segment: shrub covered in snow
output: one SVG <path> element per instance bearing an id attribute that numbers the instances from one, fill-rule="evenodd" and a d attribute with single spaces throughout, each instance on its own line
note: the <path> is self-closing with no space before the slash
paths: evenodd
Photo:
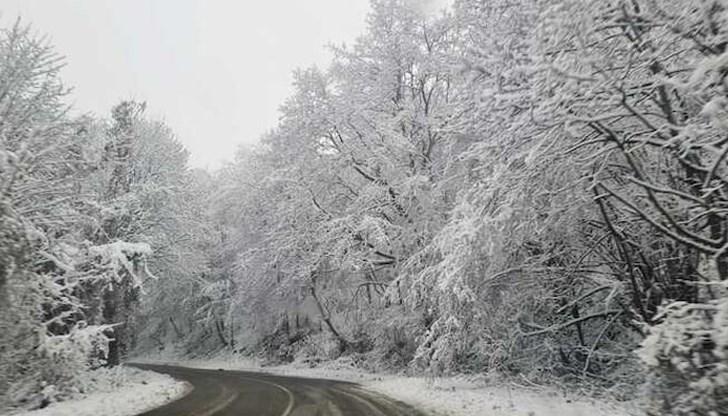
<path id="1" fill-rule="evenodd" d="M 724 288 L 716 285 L 712 288 L 723 295 L 717 299 L 706 303 L 673 302 L 663 307 L 658 319 L 662 322 L 650 328 L 649 334 L 642 344 L 639 354 L 648 370 L 647 391 L 647 409 L 650 414 L 659 415 L 714 415 L 721 414 L 719 409 L 728 409 L 728 297 Z"/>

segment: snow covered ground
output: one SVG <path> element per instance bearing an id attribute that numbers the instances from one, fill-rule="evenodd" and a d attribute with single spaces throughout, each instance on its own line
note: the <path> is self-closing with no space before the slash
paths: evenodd
<path id="1" fill-rule="evenodd" d="M 222 357 L 206 360 L 175 360 L 151 357 L 134 361 L 161 364 L 178 365 L 196 368 L 261 371 L 274 374 L 342 380 L 360 383 L 366 388 L 416 406 L 438 416 L 632 416 L 640 414 L 635 404 L 611 403 L 564 393 L 538 386 L 516 386 L 512 382 L 492 383 L 472 377 L 435 378 L 398 376 L 367 373 L 355 367 L 345 359 L 330 362 L 314 368 L 298 363 L 272 367 L 264 367 L 256 360 L 237 357 Z"/>
<path id="2" fill-rule="evenodd" d="M 153 409 L 173 400 L 183 397 L 191 388 L 188 383 L 182 382 L 165 375 L 123 366 L 109 370 L 103 369 L 94 371 L 89 381 L 94 385 L 94 390 L 71 400 L 54 403 L 42 409 L 30 411 L 18 411 L 12 412 L 7 416 L 133 416 L 147 410 Z"/>

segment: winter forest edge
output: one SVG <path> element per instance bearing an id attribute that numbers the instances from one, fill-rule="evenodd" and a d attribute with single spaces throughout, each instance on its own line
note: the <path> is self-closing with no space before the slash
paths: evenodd
<path id="1" fill-rule="evenodd" d="M 187 167 L 187 152 L 167 126 L 147 116 L 145 102 L 121 101 L 107 116 L 72 116 L 64 101 L 70 92 L 59 78 L 64 59 L 25 22 L 1 26 L 0 35 L 0 408 L 37 408 L 82 392 L 93 369 L 118 364 L 131 356 L 166 351 L 192 358 L 222 351 L 262 357 L 271 362 L 306 361 L 312 364 L 347 357 L 360 368 L 433 375 L 495 373 L 542 382 L 577 384 L 594 393 L 639 400 L 647 414 L 718 415 L 728 407 L 728 0 L 457 0 L 448 11 L 428 16 L 408 0 L 373 0 L 365 33 L 351 46 L 331 46 L 334 58 L 329 67 L 301 69 L 294 73 L 294 93 L 282 104 L 279 124 L 254 147 L 241 148 L 233 161 L 212 173 Z"/>

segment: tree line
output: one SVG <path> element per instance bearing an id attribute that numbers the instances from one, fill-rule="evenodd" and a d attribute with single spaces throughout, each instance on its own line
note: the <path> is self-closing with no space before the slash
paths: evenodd
<path id="1" fill-rule="evenodd" d="M 10 406 L 41 407 L 93 388 L 87 372 L 102 365 L 117 365 L 136 345 L 136 315 L 150 279 L 196 273 L 194 262 L 201 236 L 198 213 L 205 208 L 196 190 L 203 184 L 187 167 L 187 152 L 164 124 L 144 117 L 145 104 L 124 100 L 112 109 L 110 117 L 73 116 L 64 101 L 69 92 L 58 76 L 64 62 L 51 46 L 20 22 L 0 30 L 0 409 Z"/>

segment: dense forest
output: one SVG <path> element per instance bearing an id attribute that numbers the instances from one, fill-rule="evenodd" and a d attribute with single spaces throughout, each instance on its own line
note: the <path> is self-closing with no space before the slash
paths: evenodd
<path id="1" fill-rule="evenodd" d="M 0 31 L 0 403 L 25 402 L 35 407 L 82 389 L 84 373 L 99 366 L 116 364 L 131 355 L 162 352 L 199 357 L 220 352 L 261 356 L 273 362 L 345 359 L 371 371 L 407 371 L 435 376 L 462 373 L 520 374 L 530 380 L 580 383 L 627 397 L 643 396 L 644 409 L 653 414 L 724 415 L 728 401 L 728 0 L 457 0 L 449 10 L 432 16 L 409 0 L 373 0 L 365 32 L 351 45 L 333 45 L 331 66 L 296 70 L 292 94 L 281 107 L 279 123 L 252 148 L 241 148 L 233 160 L 213 173 L 188 168 L 186 151 L 164 124 L 147 117 L 144 103 L 121 101 L 107 117 L 71 116 L 63 101 L 68 91 L 58 77 L 63 59 L 22 23 Z"/>

